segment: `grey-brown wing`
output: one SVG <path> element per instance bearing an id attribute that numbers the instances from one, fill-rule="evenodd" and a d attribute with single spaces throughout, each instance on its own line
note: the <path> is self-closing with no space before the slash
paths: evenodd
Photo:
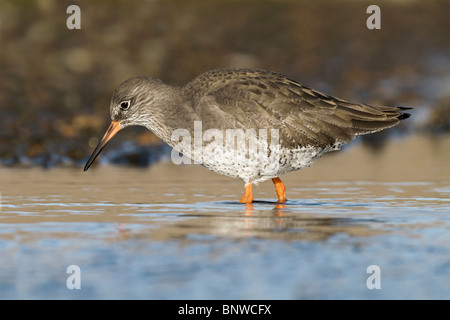
<path id="1" fill-rule="evenodd" d="M 408 115 L 400 112 L 407 108 L 391 107 L 378 107 L 350 102 L 330 96 L 308 88 L 279 74 L 264 71 L 241 69 L 237 70 L 219 70 L 205 75 L 207 79 L 200 79 L 204 84 L 195 104 L 195 109 L 199 114 L 207 127 L 222 129 L 234 128 L 255 129 L 278 129 L 281 144 L 289 147 L 308 146 L 319 146 L 324 147 L 331 146 L 338 142 L 346 143 L 350 141 L 357 135 L 375 132 L 395 125 Z"/>

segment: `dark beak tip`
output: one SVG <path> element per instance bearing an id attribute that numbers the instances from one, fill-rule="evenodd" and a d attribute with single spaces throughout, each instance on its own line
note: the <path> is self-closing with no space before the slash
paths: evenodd
<path id="1" fill-rule="evenodd" d="M 89 169 L 90 165 L 89 160 L 84 167 L 83 171 L 85 172 Z"/>
<path id="2" fill-rule="evenodd" d="M 87 171 L 92 164 L 103 149 L 112 137 L 120 130 L 121 130 L 120 123 L 121 122 L 115 122 L 113 121 L 105 134 L 91 155 L 84 168 L 84 171 Z"/>

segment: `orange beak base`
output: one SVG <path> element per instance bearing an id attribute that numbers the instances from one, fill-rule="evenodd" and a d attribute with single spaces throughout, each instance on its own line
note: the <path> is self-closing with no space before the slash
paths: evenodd
<path id="1" fill-rule="evenodd" d="M 120 122 L 118 121 L 112 121 L 112 122 L 102 139 L 97 146 L 87 162 L 84 168 L 84 171 L 87 171 L 97 157 L 106 145 L 113 137 L 116 133 L 122 129 L 120 126 Z"/>

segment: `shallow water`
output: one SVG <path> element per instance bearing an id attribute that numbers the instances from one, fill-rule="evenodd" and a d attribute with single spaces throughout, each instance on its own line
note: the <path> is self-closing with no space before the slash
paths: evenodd
<path id="1" fill-rule="evenodd" d="M 0 299 L 47 299 L 316 299 L 411 299 L 450 299 L 450 140 L 449 136 L 433 139 L 417 136 L 393 141 L 377 152 L 358 143 L 345 150 L 324 156 L 309 168 L 283 176 L 289 201 L 285 205 L 276 203 L 272 183 L 266 182 L 254 189 L 255 202 L 252 206 L 236 203 L 243 191 L 243 182 L 215 174 L 199 166 L 176 166 L 170 163 L 161 163 L 146 169 L 133 169 L 120 167 L 94 167 L 85 173 L 81 168 L 59 168 L 45 171 L 37 168 L 17 169 L 1 168 L 0 243 Z M 66 285 L 69 265 L 79 265 L 81 289 L 69 290 Z M 381 289 L 368 290 L 367 283 L 369 265 L 379 265 Z"/>

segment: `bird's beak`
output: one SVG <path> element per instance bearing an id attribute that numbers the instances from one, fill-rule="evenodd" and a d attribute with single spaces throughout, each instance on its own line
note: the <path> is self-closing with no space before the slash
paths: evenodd
<path id="1" fill-rule="evenodd" d="M 112 121 L 112 122 L 102 139 L 99 143 L 90 157 L 84 168 L 84 171 L 87 171 L 97 157 L 106 145 L 113 137 L 116 133 L 122 129 L 120 125 L 120 121 Z"/>

